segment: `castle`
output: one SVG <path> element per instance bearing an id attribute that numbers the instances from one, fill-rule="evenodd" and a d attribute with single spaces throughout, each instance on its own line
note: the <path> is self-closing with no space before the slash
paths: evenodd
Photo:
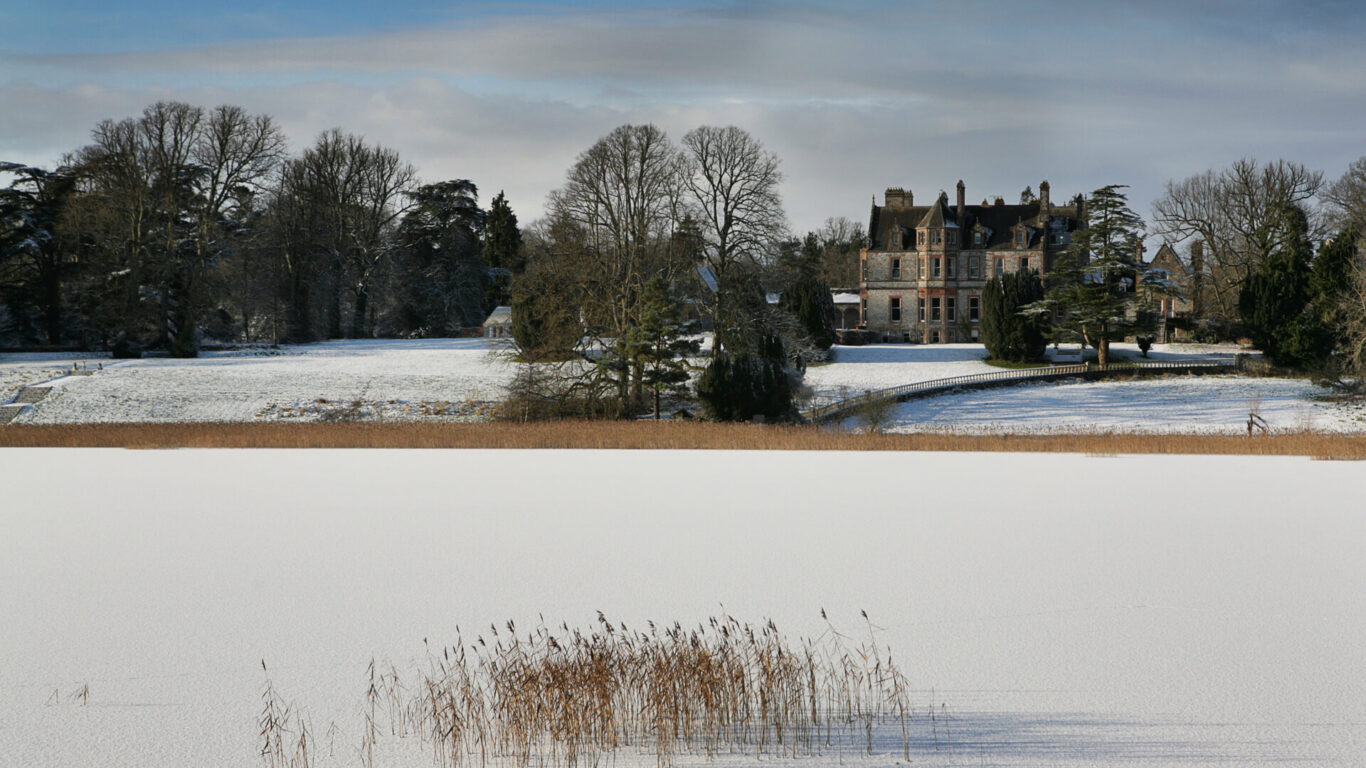
<path id="1" fill-rule="evenodd" d="M 965 204 L 965 185 L 960 179 L 957 184 L 956 206 L 950 206 L 944 192 L 930 206 L 915 206 L 911 190 L 887 188 L 883 206 L 873 204 L 868 229 L 868 246 L 861 251 L 860 326 L 882 341 L 941 343 L 977 341 L 982 289 L 990 278 L 1029 267 L 1046 275 L 1058 254 L 1071 242 L 1072 233 L 1084 225 L 1084 201 L 1079 195 L 1064 206 L 1052 205 L 1048 181 L 1041 182 L 1037 201 L 1007 206 L 1001 198 L 971 206 Z"/>

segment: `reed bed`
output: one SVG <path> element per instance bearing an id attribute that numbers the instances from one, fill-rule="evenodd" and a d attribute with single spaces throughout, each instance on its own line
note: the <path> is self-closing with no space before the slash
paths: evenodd
<path id="1" fill-rule="evenodd" d="M 511 621 L 467 642 L 462 638 L 438 650 L 429 647 L 425 665 L 405 680 L 391 665 L 386 672 L 371 661 L 362 711 L 361 763 L 372 766 L 376 746 L 388 740 L 420 739 L 440 768 L 487 768 L 491 766 L 597 766 L 625 751 L 650 756 L 663 768 L 679 755 L 715 757 L 724 754 L 793 758 L 854 749 L 868 753 L 890 751 L 909 760 L 911 711 L 906 678 L 888 652 L 878 652 L 869 623 L 869 641 L 852 648 L 832 628 L 818 639 L 789 643 L 771 621 L 753 627 L 726 615 L 693 627 L 648 625 L 636 631 L 600 615 L 590 630 L 539 627 L 522 634 Z M 289 713 L 267 682 L 262 723 L 264 763 L 271 768 L 308 765 L 289 756 Z M 901 734 L 899 744 L 873 738 L 875 728 Z"/>
<path id="2" fill-rule="evenodd" d="M 312 448 L 645 449 L 1043 452 L 1103 454 L 1190 454 L 1289 455 L 1339 459 L 1366 459 L 1366 434 L 1343 434 L 1308 431 L 1288 431 L 1256 436 L 1201 434 L 1133 434 L 1106 432 L 968 435 L 946 434 L 866 434 L 802 426 L 737 424 L 673 421 L 563 421 L 526 423 L 428 424 L 365 423 L 227 423 L 0 425 L 0 447 L 113 447 L 155 449 L 178 448 Z"/>

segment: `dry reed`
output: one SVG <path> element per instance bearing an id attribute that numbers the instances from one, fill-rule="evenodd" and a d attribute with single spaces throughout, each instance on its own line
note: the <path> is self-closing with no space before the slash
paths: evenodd
<path id="1" fill-rule="evenodd" d="M 405 687 L 394 667 L 380 675 L 373 661 L 367 669 L 362 760 L 368 766 L 378 739 L 420 737 L 441 768 L 504 766 L 597 766 L 624 748 L 653 754 L 661 768 L 679 754 L 713 757 L 725 753 L 796 757 L 859 742 L 870 753 L 875 749 L 874 728 L 886 723 L 899 727 L 899 752 L 909 757 L 907 680 L 890 656 L 870 642 L 850 650 L 833 627 L 819 639 L 790 644 L 771 621 L 755 627 L 725 616 L 686 629 L 678 623 L 632 630 L 599 614 L 596 626 L 586 631 L 562 625 L 558 632 L 540 626 L 521 634 L 513 623 L 433 652 L 429 646 L 426 668 L 417 670 L 414 684 Z M 375 727 L 384 709 L 391 722 L 388 738 Z M 283 750 L 268 740 L 267 764 Z M 263 720 L 275 717 L 269 696 Z"/>
<path id="2" fill-rule="evenodd" d="M 451 424 L 373 423 L 229 423 L 0 425 L 0 447 L 115 447 L 149 449 L 192 448 L 320 448 L 645 449 L 1048 452 L 1106 455 L 1123 454 L 1196 454 L 1289 455 L 1341 459 L 1366 459 L 1366 434 L 1338 434 L 1307 431 L 1281 432 L 1249 438 L 1243 435 L 1094 433 L 961 435 L 949 434 L 863 434 L 801 426 L 763 425 L 673 421 L 566 421 L 560 422 Z"/>

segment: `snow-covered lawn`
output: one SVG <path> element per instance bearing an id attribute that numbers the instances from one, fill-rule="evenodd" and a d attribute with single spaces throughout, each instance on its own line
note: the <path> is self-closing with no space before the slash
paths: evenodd
<path id="1" fill-rule="evenodd" d="M 908 344 L 878 344 L 865 346 L 835 346 L 832 351 L 833 362 L 808 368 L 804 381 L 814 392 L 813 404 L 821 404 L 864 392 L 923 381 L 1004 370 L 984 363 L 986 352 L 981 344 L 914 345 Z M 1147 359 L 1158 361 L 1173 361 L 1197 358 L 1232 358 L 1241 350 L 1225 345 L 1172 344 L 1154 346 Z M 1115 344 L 1113 350 L 1118 359 L 1144 360 L 1135 344 Z"/>
<path id="2" fill-rule="evenodd" d="M 91 376 L 62 378 L 54 382 L 54 391 L 44 402 L 18 419 L 19 423 L 246 421 L 267 418 L 313 418 L 331 405 L 364 400 L 387 419 L 443 418 L 450 419 L 480 418 L 477 405 L 500 399 L 514 368 L 498 354 L 504 348 L 482 339 L 444 339 L 436 340 L 352 340 L 283 347 L 279 350 L 250 348 L 239 351 L 209 352 L 196 359 L 103 360 L 104 369 Z M 16 361 L 13 369 L 28 369 Z"/>
<path id="3" fill-rule="evenodd" d="M 1028 433 L 1095 431 L 1151 433 L 1245 433 L 1250 412 L 1259 414 L 1274 431 L 1305 430 L 1336 432 L 1366 432 L 1366 404 L 1333 402 L 1325 398 L 1330 392 L 1302 379 L 1259 378 L 1212 376 L 1172 376 L 1091 382 L 1064 381 L 965 391 L 908 401 L 895 406 L 884 429 L 891 432 Z M 857 428 L 858 419 L 846 419 L 845 427 Z"/>
<path id="4" fill-rule="evenodd" d="M 267 419 L 314 420 L 363 403 L 349 418 L 396 420 L 477 420 L 488 417 L 491 402 L 501 400 L 518 364 L 507 361 L 503 344 L 478 339 L 440 340 L 346 340 L 304 345 L 207 353 L 199 359 L 97 360 L 89 356 L 65 354 L 0 355 L 0 402 L 8 402 L 21 387 L 59 376 L 75 362 L 104 368 L 89 375 L 58 378 L 46 400 L 19 416 L 17 423 L 253 421 Z M 1079 424 L 1111 429 L 1130 424 L 1173 431 L 1232 428 L 1242 423 L 1228 414 L 1243 408 L 1259 391 L 1273 423 L 1298 425 L 1311 416 L 1314 425 L 1332 429 L 1351 428 L 1358 422 L 1335 414 L 1342 411 L 1295 398 L 1308 384 L 1243 379 L 1229 392 L 1198 381 L 1187 386 L 1110 383 L 1079 389 L 992 390 L 955 398 L 938 398 L 908 405 L 899 416 L 896 429 L 1070 429 Z M 835 347 L 832 363 L 809 367 L 805 380 L 818 404 L 876 389 L 941 378 L 1001 370 L 985 364 L 982 345 L 895 345 Z M 1154 360 L 1235 355 L 1236 348 L 1189 345 L 1158 346 L 1149 355 Z M 1134 345 L 1116 345 L 1116 356 L 1141 359 Z M 1095 400 L 1072 404 L 1069 398 L 1086 396 Z M 1095 422 L 1094 414 L 1104 414 L 1109 421 Z"/>
<path id="5" fill-rule="evenodd" d="M 822 634 L 821 609 L 850 636 L 867 635 L 862 609 L 911 679 L 913 766 L 1360 766 L 1366 738 L 1366 567 L 1361 463 L 1222 456 L 1088 458 L 1078 455 L 643 451 L 161 451 L 0 449 L 0 764 L 30 768 L 205 768 L 258 766 L 263 658 L 278 693 L 313 721 L 313 766 L 359 766 L 367 663 L 391 661 L 407 680 L 462 629 L 466 641 L 496 625 L 592 627 L 598 611 L 636 628 L 651 620 L 689 626 L 723 612 L 757 623 L 770 616 L 790 638 Z M 732 768 L 775 764 L 883 768 L 904 762 L 896 739 L 870 757 L 846 751 L 798 761 L 726 754 L 717 763 Z M 374 765 L 419 768 L 437 765 L 414 737 L 391 737 L 384 718 Z M 655 766 L 626 752 L 621 768 Z M 696 755 L 675 765 L 705 766 Z"/>

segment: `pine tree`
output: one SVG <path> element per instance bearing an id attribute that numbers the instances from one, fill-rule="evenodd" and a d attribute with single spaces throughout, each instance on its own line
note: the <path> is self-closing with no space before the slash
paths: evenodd
<path id="1" fill-rule="evenodd" d="M 689 379 L 687 357 L 698 353 L 701 342 L 687 335 L 691 329 L 680 318 L 679 303 L 671 296 L 664 278 L 656 277 L 646 284 L 639 307 L 639 322 L 628 333 L 627 343 L 630 348 L 630 357 L 642 365 L 644 386 L 652 393 L 654 419 L 660 419 L 662 392 L 670 390 L 678 392 Z"/>
<path id="2" fill-rule="evenodd" d="M 1109 185 L 1093 192 L 1086 205 L 1087 225 L 1073 234 L 1073 242 L 1057 260 L 1051 273 L 1046 299 L 1029 305 L 1026 311 L 1040 315 L 1054 314 L 1054 338 L 1079 339 L 1097 349 L 1099 365 L 1108 365 L 1110 343 L 1130 335 L 1151 335 L 1156 315 L 1149 306 L 1152 294 L 1170 294 L 1172 285 L 1140 260 L 1139 253 L 1143 228 L 1142 219 L 1128 207 L 1123 185 Z"/>

